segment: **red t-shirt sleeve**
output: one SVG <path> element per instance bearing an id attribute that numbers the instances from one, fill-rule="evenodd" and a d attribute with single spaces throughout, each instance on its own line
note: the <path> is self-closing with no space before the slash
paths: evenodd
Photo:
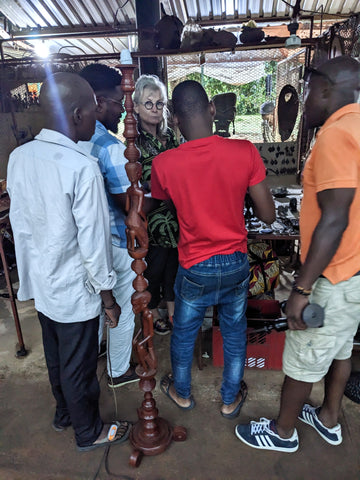
<path id="1" fill-rule="evenodd" d="M 252 169 L 249 181 L 249 186 L 252 186 L 257 184 L 261 182 L 265 179 L 266 175 L 266 170 L 262 159 L 257 149 L 254 145 L 249 142 L 250 144 L 251 155 L 252 161 Z"/>
<path id="2" fill-rule="evenodd" d="M 151 171 L 151 196 L 156 199 L 163 200 L 167 200 L 171 198 L 168 193 L 163 186 L 163 178 L 161 164 L 162 162 L 158 155 L 153 161 Z"/>

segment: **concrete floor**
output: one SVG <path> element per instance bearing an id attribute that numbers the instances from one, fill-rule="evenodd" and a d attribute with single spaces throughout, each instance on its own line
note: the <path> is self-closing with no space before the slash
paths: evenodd
<path id="1" fill-rule="evenodd" d="M 292 454 L 254 450 L 241 443 L 234 435 L 234 426 L 262 416 L 271 418 L 277 415 L 280 392 L 283 375 L 278 371 L 247 369 L 244 376 L 249 388 L 248 398 L 237 420 L 225 420 L 219 413 L 221 402 L 219 392 L 222 368 L 212 366 L 211 358 L 205 360 L 206 366 L 200 371 L 195 360 L 193 367 L 193 393 L 198 406 L 192 411 L 184 412 L 179 409 L 162 394 L 159 387 L 159 378 L 170 370 L 169 337 L 155 336 L 154 341 L 159 363 L 156 386 L 154 396 L 161 416 L 169 421 L 171 425 L 182 425 L 187 428 L 189 438 L 184 442 L 175 442 L 161 455 L 144 457 L 138 469 L 127 465 L 133 448 L 129 442 L 111 448 L 108 459 L 108 475 L 103 462 L 104 448 L 82 454 L 76 451 L 72 429 L 59 434 L 50 428 L 55 404 L 49 386 L 42 348 L 40 329 L 32 302 L 20 302 L 18 305 L 25 345 L 29 350 L 28 356 L 22 359 L 15 358 L 17 339 L 9 301 L 0 298 L 0 480 L 81 480 L 122 478 L 129 480 L 261 480 L 278 480 L 360 480 L 360 474 L 360 406 L 344 398 L 340 421 L 343 427 L 343 443 L 338 447 L 331 446 L 321 439 L 312 428 L 299 422 L 297 426 L 301 444 L 299 450 Z M 137 382 L 117 389 L 114 394 L 107 386 L 105 380 L 105 358 L 100 358 L 98 372 L 101 385 L 100 405 L 103 419 L 109 421 L 119 418 L 137 421 L 136 409 L 143 400 Z M 322 399 L 322 384 L 315 384 L 310 400 L 315 405 Z"/>

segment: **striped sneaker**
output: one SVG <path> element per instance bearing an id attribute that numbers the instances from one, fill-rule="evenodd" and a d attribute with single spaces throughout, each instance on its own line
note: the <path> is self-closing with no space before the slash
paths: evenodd
<path id="1" fill-rule="evenodd" d="M 289 452 L 289 453 L 297 451 L 299 444 L 297 432 L 295 428 L 292 437 L 288 438 L 282 438 L 272 429 L 276 429 L 274 420 L 269 420 L 261 417 L 259 422 L 252 421 L 248 424 L 242 425 L 240 424 L 235 427 L 235 434 L 244 443 L 254 448 L 267 450 L 271 450 L 283 452 Z"/>
<path id="2" fill-rule="evenodd" d="M 323 425 L 319 418 L 317 416 L 320 410 L 320 407 L 313 407 L 308 404 L 304 404 L 303 408 L 298 418 L 303 422 L 311 426 L 318 432 L 320 436 L 330 444 L 335 445 L 341 444 L 342 440 L 341 425 L 337 424 L 335 427 L 329 428 Z"/>

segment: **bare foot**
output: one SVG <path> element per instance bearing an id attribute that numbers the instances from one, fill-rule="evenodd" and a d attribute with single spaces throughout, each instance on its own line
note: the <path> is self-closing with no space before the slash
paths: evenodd
<path id="1" fill-rule="evenodd" d="M 240 390 L 234 402 L 228 405 L 224 404 L 223 404 L 221 408 L 221 412 L 224 414 L 230 414 L 234 411 L 241 401 L 243 396 L 241 391 Z"/>
<path id="2" fill-rule="evenodd" d="M 191 395 L 190 398 L 186 399 L 182 397 L 178 396 L 173 383 L 173 379 L 172 374 L 168 374 L 161 378 L 160 387 L 163 393 L 175 403 L 179 408 L 187 410 L 192 410 L 195 406 L 195 401 Z"/>
<path id="3" fill-rule="evenodd" d="M 248 389 L 246 383 L 242 380 L 240 385 L 240 389 L 233 403 L 227 405 L 223 404 L 220 410 L 221 413 L 224 417 L 229 418 L 234 418 L 239 415 L 242 406 L 247 396 Z"/>
<path id="4" fill-rule="evenodd" d="M 175 389 L 173 383 L 169 388 L 169 394 L 172 399 L 179 405 L 184 408 L 188 408 L 191 404 L 191 400 L 189 399 L 185 399 L 181 397 L 178 396 Z"/>
<path id="5" fill-rule="evenodd" d="M 109 424 L 104 424 L 101 432 L 99 436 L 95 442 L 93 443 L 96 444 L 103 442 L 107 437 L 109 429 L 111 425 Z"/>

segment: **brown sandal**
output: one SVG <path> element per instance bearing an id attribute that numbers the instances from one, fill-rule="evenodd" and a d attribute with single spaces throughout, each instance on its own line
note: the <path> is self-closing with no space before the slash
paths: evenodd
<path id="1" fill-rule="evenodd" d="M 241 393 L 241 399 L 240 401 L 233 411 L 229 413 L 224 413 L 220 410 L 221 415 L 225 418 L 230 419 L 236 418 L 238 416 L 247 396 L 248 391 L 247 384 L 242 380 L 240 385 L 240 389 L 239 393 Z"/>

